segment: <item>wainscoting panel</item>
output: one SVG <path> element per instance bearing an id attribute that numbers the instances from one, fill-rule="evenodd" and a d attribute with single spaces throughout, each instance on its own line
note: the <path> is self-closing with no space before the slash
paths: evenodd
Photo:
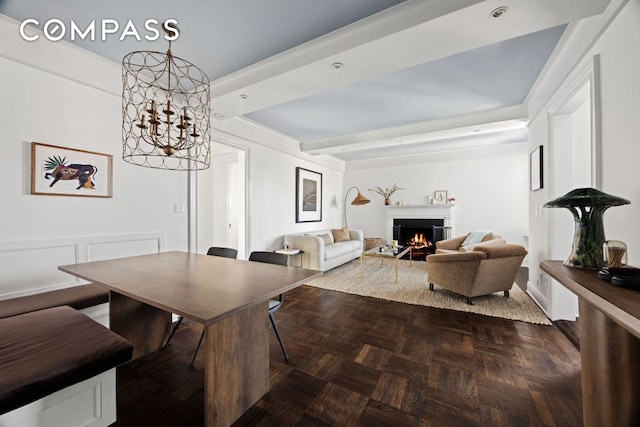
<path id="1" fill-rule="evenodd" d="M 58 265 L 72 264 L 78 262 L 78 245 L 73 242 L 68 242 L 64 244 L 43 241 L 33 242 L 33 246 L 4 249 L 0 249 L 0 265 L 2 265 L 2 272 L 0 276 L 0 300 L 48 290 L 78 285 L 78 279 L 57 269 Z"/>
<path id="2" fill-rule="evenodd" d="M 70 426 L 106 427 L 115 423 L 117 414 L 116 399 L 116 369 L 114 368 L 86 380 L 53 393 L 41 399 L 4 414 L 0 418 L 0 427 L 47 427 Z"/>
<path id="3" fill-rule="evenodd" d="M 24 296 L 77 285 L 85 282 L 58 270 L 58 265 L 63 265 L 121 257 L 162 252 L 164 248 L 164 233 L 156 232 L 125 235 L 105 236 L 91 236 L 67 238 L 61 238 L 14 242 L 0 242 L 0 300 Z"/>
<path id="4" fill-rule="evenodd" d="M 87 246 L 87 261 L 97 261 L 116 258 L 143 255 L 160 252 L 163 244 L 159 236 L 152 237 L 140 236 L 140 239 L 131 239 L 102 242 L 89 243 Z"/>

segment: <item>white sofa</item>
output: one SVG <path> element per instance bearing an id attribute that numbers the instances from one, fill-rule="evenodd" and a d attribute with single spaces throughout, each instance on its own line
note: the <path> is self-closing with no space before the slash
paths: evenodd
<path id="1" fill-rule="evenodd" d="M 363 234 L 362 230 L 348 229 L 350 240 L 346 241 L 335 242 L 333 238 L 332 230 L 328 229 L 326 230 L 319 230 L 302 233 L 285 235 L 284 241 L 288 243 L 292 249 L 298 249 L 304 251 L 301 257 L 303 268 L 325 271 L 329 270 L 359 257 L 363 250 Z M 321 235 L 328 234 L 332 243 L 326 246 Z"/>

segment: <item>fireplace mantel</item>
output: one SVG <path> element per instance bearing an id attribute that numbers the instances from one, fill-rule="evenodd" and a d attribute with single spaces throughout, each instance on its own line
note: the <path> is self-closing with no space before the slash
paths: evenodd
<path id="1" fill-rule="evenodd" d="M 387 226 L 386 229 L 387 231 L 386 242 L 389 243 L 393 240 L 393 223 L 394 219 L 410 218 L 431 219 L 443 219 L 445 227 L 451 227 L 451 210 L 454 204 L 432 205 L 390 205 L 386 207 Z"/>

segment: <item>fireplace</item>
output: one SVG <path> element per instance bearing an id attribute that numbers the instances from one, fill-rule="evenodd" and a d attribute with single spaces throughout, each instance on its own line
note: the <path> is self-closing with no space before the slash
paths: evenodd
<path id="1" fill-rule="evenodd" d="M 413 244 L 412 259 L 417 259 L 424 260 L 427 254 L 435 252 L 435 242 L 445 239 L 450 238 L 452 230 L 452 215 L 453 205 L 448 204 L 446 205 L 414 205 L 386 206 L 386 213 L 387 224 L 386 233 L 386 242 L 392 243 L 392 240 L 400 240 L 408 239 L 411 246 L 411 238 L 418 245 Z M 402 233 L 402 239 L 397 238 L 399 232 Z M 421 244 L 422 240 L 432 243 Z"/>
<path id="2" fill-rule="evenodd" d="M 393 223 L 393 240 L 397 240 L 399 245 L 405 247 L 411 247 L 411 259 L 424 261 L 426 256 L 435 252 L 435 243 L 444 239 L 444 219 L 438 219 L 394 218 Z M 409 259 L 409 253 L 403 257 Z"/>

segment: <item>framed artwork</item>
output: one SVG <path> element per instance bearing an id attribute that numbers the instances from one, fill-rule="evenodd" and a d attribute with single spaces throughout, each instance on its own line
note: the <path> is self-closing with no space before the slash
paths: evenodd
<path id="1" fill-rule="evenodd" d="M 530 154 L 530 190 L 535 191 L 539 190 L 543 188 L 543 146 L 541 145 Z"/>
<path id="2" fill-rule="evenodd" d="M 309 222 L 318 222 L 322 220 L 322 174 L 299 167 L 296 167 L 296 223 Z"/>
<path id="3" fill-rule="evenodd" d="M 436 190 L 435 192 L 434 190 L 433 203 L 436 204 L 447 204 L 447 191 L 445 190 Z"/>
<path id="4" fill-rule="evenodd" d="M 31 194 L 42 195 L 54 195 L 112 198 L 113 164 L 112 155 L 82 150 L 32 142 L 31 147 Z"/>

